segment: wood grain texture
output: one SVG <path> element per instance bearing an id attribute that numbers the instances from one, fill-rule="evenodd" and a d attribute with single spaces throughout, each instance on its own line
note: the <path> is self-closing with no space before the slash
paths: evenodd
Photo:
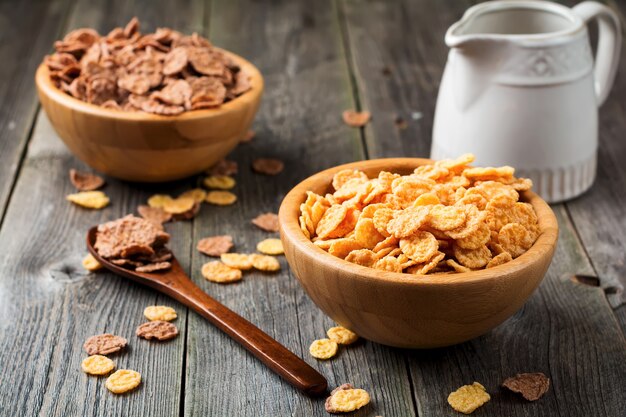
<path id="1" fill-rule="evenodd" d="M 605 291 L 610 304 L 615 308 L 626 302 L 626 214 L 626 194 L 624 190 L 626 182 L 626 141 L 623 134 L 626 129 L 626 113 L 623 98 L 626 94 L 626 42 L 623 41 L 618 73 L 611 94 L 599 111 L 599 143 L 597 176 L 594 184 L 590 190 L 580 197 L 566 204 L 570 215 L 600 280 L 600 285 Z M 610 6 L 620 15 L 623 27 L 626 27 L 626 4 L 622 2 L 608 2 Z M 576 2 L 567 1 L 568 6 Z"/>
<path id="2" fill-rule="evenodd" d="M 240 198 L 235 206 L 210 208 L 208 215 L 199 217 L 194 224 L 194 242 L 209 235 L 232 234 L 236 252 L 255 252 L 256 242 L 271 235 L 253 226 L 250 222 L 259 212 L 276 211 L 285 193 L 303 178 L 323 168 L 363 157 L 359 132 L 345 126 L 341 120 L 342 109 L 354 107 L 341 43 L 336 13 L 326 2 L 273 2 L 272 7 L 253 1 L 214 1 L 209 36 L 215 44 L 247 57 L 265 75 L 266 93 L 254 127 L 257 134 L 251 143 L 241 145 L 232 156 L 239 164 L 238 184 L 234 191 Z M 367 390 L 373 394 L 374 405 L 353 415 L 414 415 L 404 359 L 389 354 L 388 350 L 367 342 L 343 350 L 334 361 L 317 361 L 308 354 L 308 347 L 313 340 L 324 337 L 326 329 L 333 325 L 310 301 L 288 270 L 284 257 L 280 259 L 283 269 L 278 275 L 246 271 L 243 282 L 227 286 L 207 282 L 200 276 L 200 266 L 211 259 L 194 251 L 192 278 L 210 294 L 266 331 L 327 377 L 331 388 L 348 381 Z M 188 366 L 186 381 L 185 416 L 222 415 L 261 416 L 291 415 L 324 416 L 323 400 L 312 400 L 299 394 L 268 371 L 250 355 L 200 318 L 192 314 L 189 321 Z M 285 171 L 274 178 L 253 173 L 249 166 L 255 157 L 278 157 L 286 162 Z"/>
<path id="3" fill-rule="evenodd" d="M 43 56 L 50 51 L 52 40 L 61 35 L 72 0 L 43 0 L 28 2 L 6 0 L 0 3 L 0 24 L 2 35 L 0 50 L 0 61 L 6 64 L 0 66 L 0 101 L 2 105 L 0 113 L 0 220 L 22 160 L 22 156 L 34 122 L 38 105 L 35 88 L 32 82 L 32 77 Z M 23 30 L 26 28 L 36 28 L 36 30 Z"/>
<path id="4" fill-rule="evenodd" d="M 365 139 L 370 158 L 406 156 L 428 157 L 430 152 L 430 142 L 436 98 L 443 67 L 446 61 L 447 49 L 442 41 L 447 28 L 459 18 L 465 9 L 471 5 L 468 1 L 451 0 L 437 1 L 394 1 L 376 0 L 370 1 L 346 0 L 338 3 L 348 44 L 349 58 L 352 64 L 358 97 L 361 108 L 372 112 L 372 120 L 365 130 Z"/>
<path id="5" fill-rule="evenodd" d="M 78 415 L 177 416 L 180 412 L 186 320 L 186 309 L 169 299 L 157 296 L 155 292 L 127 282 L 109 273 L 87 274 L 80 265 L 85 252 L 84 233 L 90 226 L 131 212 L 158 189 L 149 186 L 123 183 L 109 178 L 105 191 L 111 197 L 112 205 L 101 211 L 90 211 L 71 205 L 64 197 L 73 190 L 67 178 L 69 168 L 85 169 L 60 142 L 45 116 L 40 115 L 0 235 L 0 317 L 4 317 L 0 325 L 1 365 L 5 376 L 0 379 L 0 414 L 54 416 Z M 170 2 L 80 1 L 74 6 L 66 29 L 89 25 L 105 32 L 129 20 L 134 14 L 147 21 L 149 26 L 155 27 L 153 7 L 159 8 L 158 25 L 174 25 L 182 20 L 193 26 L 194 19 L 203 19 L 204 10 L 199 2 L 174 4 Z M 103 378 L 89 377 L 80 370 L 80 363 L 86 355 L 81 348 L 86 337 L 106 331 L 122 335 L 129 340 L 129 349 L 113 357 L 119 368 L 132 368 L 142 373 L 143 381 L 140 389 L 118 398 L 106 390 Z M 180 313 L 176 324 L 182 332 L 176 340 L 162 344 L 151 343 L 134 337 L 134 329 L 145 320 L 142 313 L 145 307 L 154 303 L 170 305 Z M 174 237 L 171 246 L 184 268 L 189 269 L 190 257 L 191 223 L 179 222 L 168 227 Z M 158 191 L 176 193 L 194 184 L 188 180 L 159 187 Z M 50 46 L 59 34 L 47 35 L 45 43 Z M 32 60 L 40 61 L 42 55 L 33 53 Z M 177 25 L 181 29 L 190 31 L 189 27 Z M 32 87 L 32 71 L 28 81 Z"/>

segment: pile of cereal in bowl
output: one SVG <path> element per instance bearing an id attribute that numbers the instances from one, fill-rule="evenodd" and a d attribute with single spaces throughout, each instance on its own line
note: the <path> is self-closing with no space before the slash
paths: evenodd
<path id="1" fill-rule="evenodd" d="M 214 108 L 243 94 L 251 88 L 249 76 L 221 50 L 212 46 L 208 40 L 195 33 L 189 36 L 168 28 L 158 28 L 154 33 L 140 34 L 138 20 L 134 18 L 123 28 L 116 28 L 103 37 L 94 30 L 86 28 L 74 30 L 53 45 L 56 52 L 45 57 L 44 61 L 50 72 L 51 79 L 58 88 L 77 99 L 106 108 L 128 111 L 140 111 L 163 115 L 176 115 L 190 110 Z"/>
<path id="2" fill-rule="evenodd" d="M 532 181 L 522 178 L 515 178 L 513 167 L 483 168 L 469 166 L 475 157 L 468 153 L 455 160 L 444 160 L 418 167 L 410 175 L 401 175 L 383 171 L 375 178 L 369 178 L 364 172 L 357 170 L 343 170 L 335 174 L 332 183 L 333 192 L 322 196 L 309 191 L 306 200 L 300 207 L 300 224 L 302 231 L 316 246 L 352 263 L 387 271 L 420 275 L 439 273 L 467 272 L 501 265 L 523 254 L 533 245 L 539 235 L 538 218 L 531 204 L 519 201 L 519 192 L 531 189 Z"/>

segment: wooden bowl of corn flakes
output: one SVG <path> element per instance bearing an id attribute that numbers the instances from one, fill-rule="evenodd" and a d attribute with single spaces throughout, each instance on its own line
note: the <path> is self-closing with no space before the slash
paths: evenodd
<path id="1" fill-rule="evenodd" d="M 201 172 L 226 156 L 247 133 L 259 106 L 264 86 L 263 79 L 257 68 L 242 57 L 212 46 L 209 41 L 196 34 L 184 35 L 171 29 L 161 28 L 152 34 L 140 34 L 138 21 L 134 19 L 124 28 L 116 28 L 107 35 L 101 35 L 89 28 L 77 29 L 55 43 L 55 53 L 46 57 L 37 70 L 35 78 L 41 103 L 54 129 L 72 152 L 79 158 L 98 171 L 120 179 L 145 182 L 157 182 L 179 179 Z M 230 77 L 227 82 L 237 82 L 236 89 L 225 90 L 216 80 L 223 80 L 226 74 Z M 199 94 L 189 97 L 181 92 L 181 85 L 192 94 Z M 184 96 L 184 102 L 176 102 L 179 96 Z M 245 91 L 239 87 L 239 81 L 245 85 Z M 215 100 L 220 94 L 227 99 Z M 118 62 L 128 62 L 125 67 Z"/>
<path id="2" fill-rule="evenodd" d="M 436 165 L 428 159 L 406 158 L 381 159 L 356 162 L 325 170 L 306 179 L 291 190 L 284 199 L 279 212 L 280 230 L 286 256 L 293 272 L 313 301 L 336 322 L 365 338 L 386 345 L 407 348 L 430 348 L 454 345 L 484 334 L 518 311 L 543 279 L 556 248 L 558 229 L 556 217 L 546 202 L 528 189 L 532 183 L 526 180 L 513 178 L 513 168 L 473 168 L 468 165 L 472 159 L 465 156 L 455 161 L 442 161 Z M 347 214 L 337 206 L 348 206 Z M 385 211 L 391 204 L 393 215 Z"/>

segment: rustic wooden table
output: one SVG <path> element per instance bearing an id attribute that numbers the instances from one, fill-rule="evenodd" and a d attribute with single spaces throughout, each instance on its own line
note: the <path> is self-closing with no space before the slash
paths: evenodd
<path id="1" fill-rule="evenodd" d="M 256 242 L 267 235 L 248 223 L 259 212 L 276 211 L 285 193 L 298 181 L 323 168 L 358 159 L 397 156 L 428 156 L 436 93 L 447 53 L 442 35 L 472 2 L 458 0 L 384 1 L 261 1 L 78 0 L 22 1 L 0 0 L 0 220 L 0 416 L 324 416 L 323 401 L 302 396 L 196 314 L 153 291 L 129 283 L 109 273 L 87 274 L 82 268 L 85 231 L 92 225 L 127 214 L 154 192 L 177 192 L 194 186 L 196 178 L 165 185 L 138 185 L 107 179 L 112 206 L 97 212 L 71 206 L 64 197 L 73 190 L 66 176 L 70 168 L 85 168 L 62 144 L 38 106 L 33 80 L 34 70 L 55 40 L 74 27 L 91 26 L 104 33 L 138 15 L 147 31 L 161 25 L 206 34 L 214 43 L 249 58 L 265 74 L 266 94 L 254 127 L 258 135 L 252 143 L 241 145 L 231 156 L 240 163 L 237 191 L 241 200 L 234 207 L 206 207 L 194 221 L 172 223 L 173 249 L 194 280 L 209 293 L 289 347 L 327 377 L 332 387 L 349 381 L 370 391 L 373 402 L 356 416 L 458 416 L 446 403 L 447 394 L 462 384 L 480 381 L 492 392 L 492 401 L 475 414 L 485 416 L 626 416 L 626 369 L 624 285 L 626 281 L 626 122 L 626 49 L 612 95 L 601 111 L 598 178 L 592 190 L 574 201 L 554 206 L 560 225 L 560 242 L 551 267 L 539 289 L 517 314 L 488 334 L 459 346 L 427 351 L 400 350 L 366 342 L 342 351 L 334 361 L 318 362 L 307 354 L 308 345 L 332 324 L 307 297 L 284 263 L 280 275 L 249 274 L 239 285 L 221 286 L 203 281 L 199 268 L 207 259 L 194 250 L 196 240 L 207 235 L 226 233 L 235 236 L 239 251 L 252 251 Z M 85 376 L 80 370 L 85 337 L 106 331 L 129 337 L 131 349 L 116 358 L 119 366 L 139 370 L 145 379 L 141 388 L 126 396 L 114 396 L 105 389 L 103 379 Z M 132 333 L 141 320 L 143 307 L 156 303 L 171 305 L 179 311 L 180 337 L 165 345 L 137 342 Z M 551 377 L 551 391 L 537 403 L 527 403 L 497 387 L 505 377 L 524 371 L 541 371 Z M 253 157 L 275 156 L 286 161 L 286 171 L 278 177 L 255 176 L 248 167 Z M 371 109 L 374 119 L 363 131 L 344 126 L 339 115 L 345 108 Z M 611 3 L 624 16 L 626 4 Z"/>

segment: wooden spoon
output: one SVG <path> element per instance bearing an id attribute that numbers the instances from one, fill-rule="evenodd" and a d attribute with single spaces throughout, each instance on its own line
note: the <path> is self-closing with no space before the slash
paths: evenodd
<path id="1" fill-rule="evenodd" d="M 90 253 L 107 269 L 117 274 L 166 294 L 197 312 L 241 345 L 276 373 L 283 378 L 293 386 L 309 395 L 316 396 L 326 393 L 327 387 L 327 381 L 323 376 L 297 356 L 261 330 L 248 321 L 209 296 L 193 283 L 183 270 L 174 256 L 170 261 L 172 265 L 170 270 L 151 273 L 143 273 L 132 271 L 116 265 L 99 256 L 94 247 L 96 239 L 97 226 L 89 230 L 87 237 L 87 246 Z"/>

